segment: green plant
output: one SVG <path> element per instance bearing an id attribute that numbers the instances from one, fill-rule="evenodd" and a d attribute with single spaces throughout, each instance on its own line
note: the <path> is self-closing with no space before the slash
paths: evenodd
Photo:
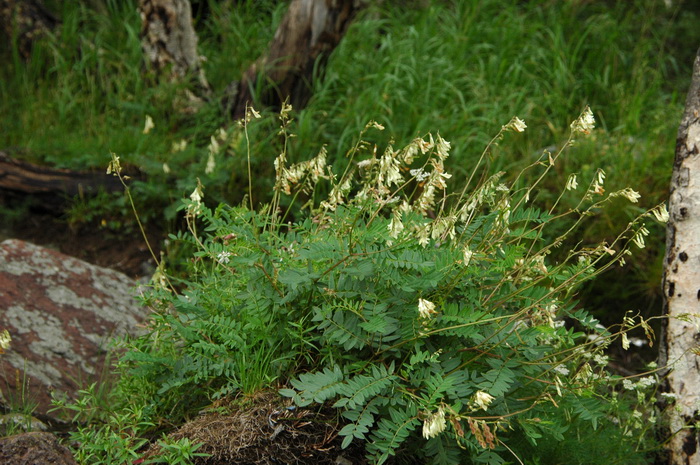
<path id="1" fill-rule="evenodd" d="M 207 457 L 210 455 L 196 452 L 201 446 L 201 444 L 193 444 L 188 438 L 184 438 L 177 440 L 166 439 L 158 441 L 159 453 L 155 458 L 149 460 L 145 463 L 165 463 L 171 465 L 187 465 L 191 464 L 193 459 L 197 457 Z"/>
<path id="2" fill-rule="evenodd" d="M 440 136 L 417 138 L 401 150 L 388 146 L 381 154 L 364 140 L 366 132 L 384 128 L 376 122 L 368 123 L 349 153 L 345 171 L 337 176 L 327 164 L 324 148 L 311 160 L 289 165 L 284 150 L 274 163 L 277 174 L 273 200 L 256 211 L 249 206 L 206 208 L 203 185 L 198 184 L 182 208 L 191 233 L 173 235 L 170 240 L 188 242 L 196 247 L 187 281 L 170 283 L 163 264 L 145 303 L 156 309 L 148 335 L 129 342 L 129 350 L 120 361 L 122 377 L 116 392 L 115 408 L 125 402 L 141 404 L 145 423 L 178 423 L 214 399 L 285 382 L 280 392 L 300 405 L 327 404 L 337 408 L 345 423 L 340 432 L 344 448 L 355 440 L 363 440 L 372 463 L 382 463 L 398 452 L 417 454 L 438 463 L 500 463 L 537 454 L 537 445 L 547 441 L 581 443 L 577 437 L 599 429 L 621 440 L 619 451 L 607 449 L 599 463 L 625 459 L 642 463 L 648 447 L 627 437 L 621 425 L 634 424 L 633 411 L 650 413 L 650 400 L 627 395 L 618 388 L 622 380 L 606 371 L 605 346 L 618 339 L 628 345 L 627 332 L 641 327 L 652 338 L 647 319 L 629 316 L 618 326 L 605 329 L 574 301 L 577 287 L 609 268 L 624 264 L 632 249 L 645 247 L 645 218 L 666 219 L 663 205 L 643 212 L 610 242 L 571 246 L 555 262 L 552 251 L 565 246 L 567 237 L 607 204 L 622 199 L 636 204 L 640 195 L 628 187 L 605 194 L 603 170 L 596 171 L 586 187 L 572 174 L 546 210 L 531 205 L 542 181 L 563 160 L 562 152 L 593 129 L 593 116 L 588 108 L 571 126 L 570 136 L 558 152 L 545 151 L 507 185 L 503 172 L 485 175 L 480 165 L 508 132 L 521 133 L 527 126 L 514 117 L 489 144 L 460 191 L 449 193 L 445 168 L 451 145 Z M 291 107 L 284 106 L 281 114 L 283 146 L 288 146 Z M 545 232 L 571 216 L 566 228 L 550 240 Z M 560 202 L 564 195 L 577 194 L 578 202 L 571 208 Z M 256 113 L 251 110 L 242 128 L 248 138 L 247 126 Z M 522 181 L 531 172 L 533 183 Z"/>

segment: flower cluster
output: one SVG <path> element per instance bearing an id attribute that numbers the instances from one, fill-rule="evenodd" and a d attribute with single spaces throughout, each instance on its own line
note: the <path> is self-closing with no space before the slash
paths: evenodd
<path id="1" fill-rule="evenodd" d="M 595 125 L 595 119 L 590 107 L 586 106 L 586 107 L 580 116 L 576 120 L 572 122 L 570 126 L 573 133 L 578 133 L 589 134 L 594 129 Z"/>

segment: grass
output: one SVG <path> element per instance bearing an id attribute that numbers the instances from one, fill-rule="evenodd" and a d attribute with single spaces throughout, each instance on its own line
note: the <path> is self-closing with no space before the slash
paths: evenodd
<path id="1" fill-rule="evenodd" d="M 493 150 L 489 168 L 514 171 L 537 158 L 544 148 L 560 145 L 567 136 L 562 132 L 587 103 L 593 109 L 599 126 L 592 141 L 583 142 L 555 167 L 559 176 L 537 194 L 535 202 L 547 207 L 572 171 L 587 180 L 599 166 L 608 173 L 608 191 L 629 186 L 641 192 L 644 206 L 651 206 L 666 199 L 678 123 L 682 110 L 694 53 L 686 45 L 699 42 L 698 8 L 678 1 L 669 9 L 659 0 L 636 0 L 628 2 L 544 1 L 528 2 L 487 0 L 442 2 L 408 8 L 398 2 L 383 2 L 367 9 L 358 17 L 314 83 L 314 96 L 306 108 L 296 113 L 288 155 L 293 160 L 308 159 L 327 144 L 331 160 L 342 166 L 345 152 L 370 118 L 388 127 L 375 138 L 378 145 L 393 139 L 397 146 L 435 130 L 453 145 L 448 168 L 455 176 L 453 185 L 458 189 L 490 138 L 515 114 L 531 126 L 514 150 Z M 208 79 L 216 93 L 195 116 L 179 111 L 182 87 L 142 73 L 138 14 L 132 4 L 106 0 L 91 3 L 95 8 L 73 2 L 46 2 L 64 20 L 56 39 L 37 46 L 30 61 L 22 62 L 3 47 L 0 58 L 7 64 L 0 71 L 0 148 L 16 148 L 15 156 L 75 169 L 105 169 L 111 151 L 148 174 L 149 180 L 134 187 L 138 210 L 150 221 L 168 221 L 174 229 L 179 199 L 190 194 L 198 177 L 203 180 L 207 201 L 239 203 L 247 189 L 245 146 L 240 130 L 221 111 L 219 100 L 225 87 L 264 51 L 284 13 L 285 2 L 208 2 L 209 12 L 195 19 Z M 625 288 L 601 284 L 583 300 L 617 316 L 629 308 L 659 308 L 658 278 L 663 247 L 663 230 L 655 229 L 647 257 L 625 271 Z M 249 127 L 256 201 L 265 201 L 273 181 L 272 161 L 281 149 L 273 134 L 277 124 L 271 113 Z M 578 237 L 585 242 L 599 241 L 609 225 L 627 221 L 639 211 L 628 207 L 604 213 Z M 93 221 L 127 209 L 110 200 L 75 206 L 70 221 Z M 220 126 L 229 129 L 214 172 L 205 174 L 209 138 Z M 149 135 L 142 132 L 145 116 L 150 115 L 157 126 Z M 173 151 L 172 144 L 183 139 L 189 142 L 183 151 Z"/>

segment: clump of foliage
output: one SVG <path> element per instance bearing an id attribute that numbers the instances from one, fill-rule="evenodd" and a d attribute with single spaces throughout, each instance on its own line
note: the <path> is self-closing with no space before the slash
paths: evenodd
<path id="1" fill-rule="evenodd" d="M 615 448 L 585 460 L 589 463 L 645 463 L 642 418 L 652 415 L 646 398 L 626 395 L 619 378 L 609 374 L 604 349 L 616 338 L 628 346 L 627 331 L 641 327 L 653 338 L 648 322 L 630 314 L 618 327 L 605 329 L 573 300 L 578 286 L 610 267 L 623 263 L 633 248 L 644 248 L 645 218 L 665 219 L 667 213 L 661 205 L 632 220 L 612 242 L 572 247 L 559 262 L 550 256 L 584 220 L 617 197 L 636 204 L 640 196 L 630 188 L 605 194 L 605 174 L 599 170 L 585 187 L 572 174 L 561 191 L 579 194 L 579 203 L 571 208 L 561 206 L 558 199 L 543 210 L 529 204 L 543 178 L 556 166 L 565 150 L 593 129 L 594 117 L 588 108 L 572 124 L 569 139 L 555 154 L 545 150 L 525 171 L 535 172 L 533 183 L 521 184 L 525 172 L 506 185 L 503 172 L 487 175 L 478 163 L 460 192 L 449 193 L 446 165 L 451 145 L 439 135 L 417 138 L 400 150 L 388 145 L 382 152 L 364 141 L 365 132 L 384 129 L 376 122 L 369 123 L 348 153 L 347 169 L 338 175 L 327 165 L 325 148 L 312 160 L 289 165 L 285 151 L 275 160 L 276 180 L 272 202 L 254 210 L 254 198 L 236 208 L 223 204 L 212 210 L 203 203 L 204 187 L 199 183 L 183 208 L 190 232 L 170 237 L 196 246 L 188 282 L 174 282 L 162 264 L 146 303 L 156 309 L 147 335 L 129 342 L 127 354 L 119 361 L 123 375 L 114 396 L 114 406 L 124 405 L 137 414 L 128 435 L 122 422 L 107 418 L 101 429 L 82 429 L 73 439 L 90 445 L 113 433 L 140 446 L 139 437 L 162 426 L 181 422 L 189 414 L 218 398 L 282 385 L 279 393 L 301 406 L 324 404 L 337 409 L 344 425 L 339 431 L 344 448 L 354 441 L 364 441 L 369 461 L 382 464 L 397 453 L 408 453 L 436 463 L 495 463 L 532 461 L 539 443 L 579 444 L 594 429 L 617 442 Z M 508 134 L 524 132 L 526 123 L 515 117 L 491 140 L 481 159 Z M 553 240 L 544 240 L 546 229 L 571 216 L 573 225 Z M 281 111 L 283 146 L 289 136 L 289 106 Z"/>

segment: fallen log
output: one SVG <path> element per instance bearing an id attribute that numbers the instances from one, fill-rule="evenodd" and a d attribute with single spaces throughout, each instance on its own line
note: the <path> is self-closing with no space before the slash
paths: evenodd
<path id="1" fill-rule="evenodd" d="M 123 191 L 123 186 L 117 177 L 101 172 L 77 171 L 41 166 L 12 158 L 6 152 L 0 151 L 0 190 L 33 195 L 50 194 L 62 194 L 69 197 L 87 194 L 95 194 L 101 190 L 108 192 Z"/>

